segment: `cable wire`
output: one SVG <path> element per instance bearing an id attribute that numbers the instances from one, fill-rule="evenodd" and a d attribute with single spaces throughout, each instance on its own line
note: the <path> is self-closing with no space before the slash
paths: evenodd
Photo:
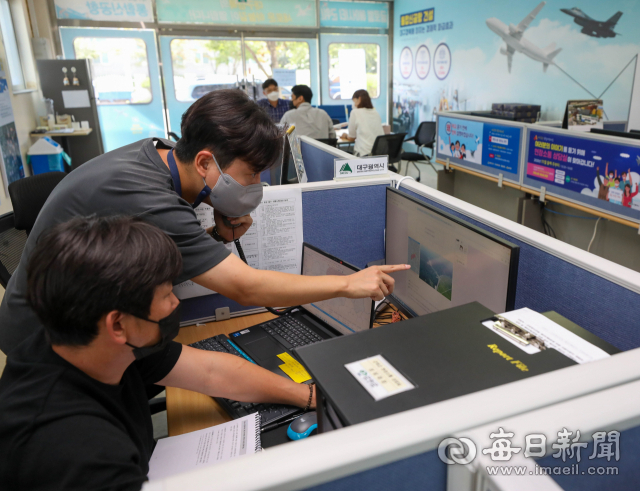
<path id="1" fill-rule="evenodd" d="M 601 217 L 599 217 L 596 222 L 594 228 L 593 235 L 589 243 L 587 250 L 587 252 L 590 252 L 590 249 L 593 243 L 596 236 L 596 235 L 598 224 L 601 219 Z"/>

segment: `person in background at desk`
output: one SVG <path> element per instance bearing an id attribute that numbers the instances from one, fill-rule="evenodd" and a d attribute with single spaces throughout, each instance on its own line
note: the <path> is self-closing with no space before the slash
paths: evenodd
<path id="1" fill-rule="evenodd" d="M 365 156 L 371 153 L 376 137 L 384 134 L 380 115 L 373 107 L 370 96 L 367 91 L 362 89 L 356 91 L 353 95 L 352 99 L 354 108 L 351 113 L 348 126 L 348 134 L 342 134 L 341 139 L 346 141 L 355 142 L 354 149 L 354 154 L 358 156 Z"/>
<path id="2" fill-rule="evenodd" d="M 44 325 L 9 354 L 0 385 L 0 490 L 139 490 L 147 477 L 150 459 L 155 445 L 146 386 L 155 383 L 238 400 L 274 402 L 309 408 L 316 407 L 312 386 L 296 383 L 233 355 L 200 350 L 172 341 L 180 330 L 180 302 L 172 292 L 172 283 L 182 270 L 182 257 L 176 244 L 157 227 L 134 218 L 121 216 L 100 217 L 78 217 L 50 229 L 41 236 L 32 254 L 27 273 L 27 300 Z"/>
<path id="3" fill-rule="evenodd" d="M 333 123 L 327 112 L 319 108 L 312 107 L 310 103 L 313 96 L 312 90 L 307 85 L 297 85 L 291 88 L 292 96 L 292 103 L 295 108 L 287 112 L 282 118 L 281 124 L 295 125 L 297 134 L 307 136 L 316 139 L 336 138 L 336 133 L 333 127 Z"/>
<path id="4" fill-rule="evenodd" d="M 257 100 L 257 104 L 265 110 L 269 116 L 275 123 L 279 123 L 285 113 L 291 109 L 290 101 L 280 98 L 280 93 L 277 81 L 274 79 L 268 79 L 262 84 L 263 94 L 267 97 L 264 99 Z"/>
<path id="5" fill-rule="evenodd" d="M 216 90 L 202 97 L 192 104 L 182 117 L 180 141 L 174 143 L 160 138 L 148 138 L 102 155 L 84 164 L 65 177 L 51 194 L 43 207 L 29 236 L 18 267 L 9 282 L 0 309 L 0 350 L 7 353 L 43 325 L 26 300 L 27 284 L 26 270 L 39 236 L 49 228 L 77 216 L 102 216 L 118 214 L 141 217 L 163 230 L 177 245 L 183 259 L 183 268 L 175 283 L 192 280 L 243 305 L 275 306 L 300 305 L 337 297 L 363 298 L 368 297 L 380 300 L 393 290 L 394 280 L 387 273 L 408 268 L 408 266 L 375 266 L 346 277 L 338 276 L 311 277 L 250 268 L 222 244 L 243 235 L 252 224 L 250 213 L 260 205 L 263 193 L 259 174 L 281 158 L 282 132 L 256 103 L 240 90 Z M 215 227 L 208 232 L 202 228 L 194 210 L 201 202 L 214 208 Z"/>

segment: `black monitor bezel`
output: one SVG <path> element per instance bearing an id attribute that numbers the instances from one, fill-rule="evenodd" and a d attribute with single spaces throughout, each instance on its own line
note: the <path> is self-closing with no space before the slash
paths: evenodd
<path id="1" fill-rule="evenodd" d="M 388 215 L 388 196 L 390 192 L 403 197 L 443 217 L 507 248 L 511 250 L 507 290 L 506 307 L 505 311 L 507 312 L 515 309 L 515 302 L 518 272 L 520 246 L 519 246 L 483 229 L 414 197 L 404 192 L 387 186 L 387 192 L 385 206 L 385 263 L 387 263 L 387 245 L 386 235 Z M 394 293 L 393 297 L 415 316 L 418 315 L 407 304 Z"/>
<path id="2" fill-rule="evenodd" d="M 320 254 L 356 272 L 362 271 L 361 269 L 318 248 L 306 242 L 303 242 L 302 247 L 301 275 L 303 275 L 305 252 L 305 248 L 309 248 L 315 252 Z M 369 323 L 369 329 L 371 329 L 375 320 L 375 302 L 371 299 L 371 313 Z M 306 309 L 303 304 L 301 307 L 307 313 L 317 318 L 314 314 Z M 329 325 L 326 321 L 322 321 L 328 325 Z M 335 330 L 331 325 L 330 327 Z"/>

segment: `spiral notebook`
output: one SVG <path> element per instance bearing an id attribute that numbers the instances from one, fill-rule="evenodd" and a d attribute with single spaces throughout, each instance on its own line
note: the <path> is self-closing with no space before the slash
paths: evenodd
<path id="1" fill-rule="evenodd" d="M 149 470 L 148 477 L 150 481 L 169 477 L 173 475 L 208 466 L 261 451 L 260 428 L 260 418 L 259 413 L 254 413 L 230 422 L 181 435 L 162 439 L 158 441 L 149 463 Z"/>

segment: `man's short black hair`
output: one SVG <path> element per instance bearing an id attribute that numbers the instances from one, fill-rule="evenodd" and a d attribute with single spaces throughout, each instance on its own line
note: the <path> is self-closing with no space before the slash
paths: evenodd
<path id="1" fill-rule="evenodd" d="M 297 85 L 292 87 L 291 92 L 296 97 L 302 96 L 306 102 L 310 103 L 313 97 L 313 93 L 311 89 L 306 85 Z"/>
<path id="2" fill-rule="evenodd" d="M 174 151 L 179 160 L 185 163 L 193 162 L 197 154 L 203 150 L 211 151 L 222 169 L 228 168 L 235 159 L 242 159 L 256 172 L 261 172 L 272 166 L 280 155 L 282 144 L 282 133 L 264 110 L 248 97 L 243 91 L 235 89 L 215 90 L 205 95 L 192 104 L 182 116 L 181 129 L 181 137 L 176 144 Z"/>
<path id="3" fill-rule="evenodd" d="M 53 345 L 86 346 L 98 335 L 98 322 L 102 316 L 114 310 L 144 318 L 148 318 L 156 287 L 175 279 L 182 271 L 182 257 L 175 243 L 157 227 L 134 218 L 122 216 L 104 217 L 78 217 L 49 229 L 39 237 L 27 267 L 27 300 L 44 325 L 50 340 Z"/>
<path id="4" fill-rule="evenodd" d="M 265 80 L 262 85 L 263 90 L 267 89 L 268 87 L 273 86 L 278 87 L 278 84 L 276 80 L 272 78 L 268 78 L 270 79 Z"/>

